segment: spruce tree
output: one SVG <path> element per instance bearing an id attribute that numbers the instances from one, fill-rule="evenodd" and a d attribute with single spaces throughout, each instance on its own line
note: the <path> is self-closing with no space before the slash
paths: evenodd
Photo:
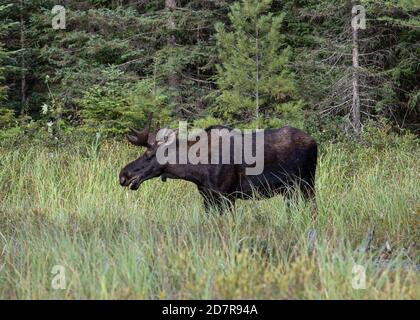
<path id="1" fill-rule="evenodd" d="M 8 87 L 6 84 L 6 78 L 7 72 L 11 67 L 9 62 L 8 62 L 11 58 L 11 52 L 5 49 L 4 43 L 0 42 L 0 128 L 7 127 L 13 123 L 14 116 L 14 112 L 10 108 L 6 108 L 5 104 L 8 94 Z M 13 23 L 4 18 L 0 27 L 0 36 L 4 35 L 8 28 L 12 27 Z M 0 4 L 0 16 L 2 16 L 6 11 L 11 10 L 12 4 Z"/>
<path id="2" fill-rule="evenodd" d="M 218 73 L 216 77 L 219 90 L 219 94 L 217 98 L 217 114 L 232 123 L 240 122 L 253 123 L 257 126 L 261 125 L 260 118 L 280 116 L 287 121 L 287 115 L 295 115 L 300 107 L 300 103 L 294 101 L 295 84 L 288 65 L 292 49 L 285 44 L 285 37 L 281 34 L 281 30 L 284 14 L 274 15 L 270 10 L 272 4 L 271 0 L 260 1 L 256 0 L 244 0 L 233 4 L 230 8 L 229 18 L 230 22 L 229 26 L 220 23 L 216 25 L 217 41 L 220 63 L 217 67 Z M 271 120 L 271 125 L 278 125 Z"/>
<path id="3" fill-rule="evenodd" d="M 314 109 L 316 129 L 332 131 L 342 127 L 347 133 L 358 134 L 366 123 L 372 121 L 385 120 L 399 127 L 416 127 L 412 122 L 417 122 L 419 89 L 418 82 L 419 66 L 417 57 L 419 49 L 415 39 L 419 38 L 419 31 L 418 7 L 411 0 L 387 1 L 380 2 L 371 0 L 358 1 L 342 0 L 321 1 L 317 0 L 306 0 L 292 5 L 290 12 L 294 13 L 293 17 L 289 16 L 289 31 L 295 37 L 296 59 L 294 68 L 299 75 L 299 91 L 307 103 Z M 353 5 L 362 5 L 366 13 L 366 29 L 357 29 L 357 40 L 354 39 L 354 31 L 351 24 Z M 356 45 L 358 50 L 358 63 L 355 67 L 353 61 Z M 357 85 L 354 86 L 354 75 L 357 75 Z M 353 101 L 359 100 L 356 111 Z M 354 99 L 356 93 L 360 99 Z M 321 128 L 325 123 L 328 128 Z"/>

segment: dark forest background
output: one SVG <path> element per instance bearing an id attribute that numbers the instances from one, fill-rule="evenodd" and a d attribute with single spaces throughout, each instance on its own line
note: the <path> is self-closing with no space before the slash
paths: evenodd
<path id="1" fill-rule="evenodd" d="M 28 137 L 59 138 L 78 132 L 115 137 L 125 132 L 129 126 L 142 127 L 150 110 L 162 122 L 173 125 L 181 118 L 201 127 L 218 123 L 241 127 L 277 127 L 288 124 L 302 128 L 321 139 L 330 140 L 352 137 L 374 130 L 387 133 L 407 130 L 418 134 L 420 66 L 420 41 L 419 3 L 413 0 L 383 1 L 318 0 L 280 1 L 137 0 L 115 1 L 102 0 L 86 1 L 58 1 L 15 0 L 0 2 L 0 139 L 22 139 Z M 366 29 L 352 30 L 352 7 L 358 3 L 366 9 Z M 54 30 L 51 24 L 54 14 L 50 11 L 56 4 L 66 7 L 66 29 Z M 354 65 L 356 48 L 358 66 Z"/>

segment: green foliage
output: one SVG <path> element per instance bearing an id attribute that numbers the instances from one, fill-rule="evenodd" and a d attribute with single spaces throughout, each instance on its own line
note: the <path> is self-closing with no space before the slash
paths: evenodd
<path id="1" fill-rule="evenodd" d="M 6 123 L 7 123 L 10 118 L 10 114 L 7 110 L 3 110 L 3 104 L 6 99 L 7 95 L 7 87 L 5 84 L 5 76 L 7 69 L 7 65 L 6 60 L 10 57 L 10 53 L 4 48 L 4 44 L 0 40 L 0 128 Z M 10 27 L 10 23 L 7 23 L 7 21 L 2 22 L 0 26 L 0 35 L 4 35 L 5 31 Z M 0 5 L 0 17 L 7 10 L 11 8 L 11 4 L 7 5 Z"/>
<path id="2" fill-rule="evenodd" d="M 416 1 L 381 1 L 368 0 L 357 2 L 366 8 L 367 20 L 366 30 L 359 30 L 359 70 L 362 122 L 367 123 L 371 120 L 381 123 L 383 119 L 391 121 L 394 128 L 418 130 L 418 101 L 419 83 L 418 78 L 420 65 L 418 61 L 419 49 L 416 43 L 419 38 L 418 17 L 419 7 Z M 307 0 L 291 4 L 287 15 L 289 39 L 295 45 L 294 70 L 299 75 L 298 90 L 300 95 L 316 114 L 321 114 L 324 120 L 340 117 L 346 120 L 352 107 L 352 37 L 350 25 L 351 17 L 351 2 L 342 0 L 326 1 L 317 1 Z"/>
<path id="3" fill-rule="evenodd" d="M 15 116 L 13 110 L 8 109 L 0 106 L 0 129 L 8 128 L 14 124 L 15 124 Z"/>
<path id="4" fill-rule="evenodd" d="M 393 148 L 397 150 L 402 149 L 410 151 L 414 154 L 418 154 L 420 149 L 420 142 L 417 136 L 407 130 L 403 130 L 402 132 L 396 133 L 392 131 L 392 125 L 390 121 L 383 120 L 381 124 L 376 123 L 378 122 L 371 121 L 366 124 L 365 129 L 363 133 L 360 138 L 360 141 L 362 146 L 371 148 L 374 152 L 378 153 Z M 356 143 L 353 143 L 354 148 Z"/>
<path id="5" fill-rule="evenodd" d="M 129 112 L 122 105 L 133 105 L 134 92 L 146 92 L 145 96 L 156 95 L 165 97 L 165 116 L 173 120 L 184 119 L 203 124 L 217 122 L 241 127 L 248 126 L 275 127 L 285 125 L 314 129 L 313 134 L 328 132 L 334 141 L 346 130 L 345 122 L 349 111 L 349 84 L 351 80 L 351 58 L 349 24 L 349 2 L 344 0 L 262 1 L 216 1 L 208 0 L 176 1 L 177 8 L 167 9 L 164 1 L 66 1 L 66 30 L 55 30 L 51 27 L 52 9 L 56 1 L 26 0 L 20 1 L 2 0 L 0 6 L 0 128 L 9 128 L 18 125 L 24 130 L 45 130 L 55 137 L 61 132 L 84 125 L 84 129 L 102 127 L 110 134 L 121 133 L 126 124 L 143 125 L 145 111 L 141 106 Z M 419 94 L 418 2 L 411 0 L 390 0 L 384 1 L 362 0 L 368 14 L 368 29 L 360 31 L 362 116 L 364 124 L 372 120 L 380 124 L 383 118 L 393 123 L 393 128 L 418 130 Z M 110 84 L 106 75 L 109 69 L 118 70 Z M 105 84 L 111 91 L 126 93 L 113 96 L 102 88 Z M 139 105 L 147 106 L 154 98 L 146 98 Z M 48 114 L 42 113 L 45 105 L 50 106 Z M 104 123 L 95 124 L 95 120 L 107 119 Z M 100 106 L 100 110 L 94 111 L 94 105 Z M 51 120 L 55 125 L 46 127 Z"/>
<path id="6" fill-rule="evenodd" d="M 81 118 L 86 129 L 96 132 L 99 131 L 109 134 L 123 133 L 129 127 L 136 126 L 141 127 L 145 122 L 148 112 L 154 112 L 157 118 L 164 120 L 168 119 L 167 99 L 161 90 L 156 88 L 153 81 L 146 79 L 131 83 L 122 83 L 119 79 L 122 71 L 111 69 L 103 72 L 104 83 L 88 88 L 83 94 L 82 98 L 78 101 L 81 107 Z"/>
<path id="7" fill-rule="evenodd" d="M 275 15 L 269 11 L 273 1 L 244 0 L 236 3 L 231 6 L 229 15 L 230 23 L 228 32 L 222 23 L 216 24 L 216 34 L 219 56 L 221 64 L 217 66 L 218 73 L 216 77 L 219 90 L 217 98 L 217 113 L 229 121 L 235 121 L 250 122 L 262 112 L 267 118 L 277 115 L 285 118 L 292 113 L 295 117 L 301 110 L 301 104 L 291 102 L 295 95 L 295 86 L 294 77 L 288 65 L 292 51 L 290 47 L 286 45 L 285 38 L 280 32 L 284 17 L 283 13 Z"/>
<path id="8" fill-rule="evenodd" d="M 0 39 L 0 129 L 8 129 L 15 124 L 15 115 L 13 110 L 5 106 L 8 95 L 8 87 L 6 83 L 6 74 L 10 67 L 10 62 L 7 61 L 11 59 L 11 53 L 6 50 L 3 44 Z M 0 26 L 0 36 L 5 34 L 4 33 L 13 25 L 5 19 Z M 12 6 L 11 3 L 7 5 L 0 5 L 0 16 L 6 12 L 7 10 L 11 10 Z M 2 135 L 0 131 L 0 136 Z"/>
<path id="9" fill-rule="evenodd" d="M 0 105 L 1 107 L 1 103 L 6 99 L 7 95 L 7 87 L 4 83 L 5 79 L 5 74 L 6 70 L 5 65 L 5 60 L 8 56 L 6 51 L 4 49 L 2 44 L 0 42 Z"/>
<path id="10" fill-rule="evenodd" d="M 205 129 L 206 128 L 215 125 L 219 125 L 223 122 L 219 119 L 215 118 L 211 116 L 208 116 L 194 121 L 194 127 L 197 128 Z"/>

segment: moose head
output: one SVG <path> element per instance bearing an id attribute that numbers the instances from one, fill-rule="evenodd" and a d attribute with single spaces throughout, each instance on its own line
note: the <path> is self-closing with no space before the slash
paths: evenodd
<path id="1" fill-rule="evenodd" d="M 160 139 L 156 139 L 158 133 L 160 129 L 160 125 L 158 124 L 155 132 L 151 132 L 152 115 L 150 112 L 145 128 L 141 129 L 141 130 L 130 128 L 131 133 L 127 135 L 127 138 L 130 143 L 136 146 L 144 147 L 147 149 L 142 156 L 126 165 L 121 171 L 119 175 L 119 181 L 122 186 L 128 187 L 132 190 L 137 190 L 144 181 L 160 176 L 163 173 L 165 166 L 160 164 L 157 159 L 156 154 L 159 147 L 162 143 L 167 142 L 167 140 Z M 174 131 L 169 138 L 171 139 L 175 139 L 176 135 Z"/>

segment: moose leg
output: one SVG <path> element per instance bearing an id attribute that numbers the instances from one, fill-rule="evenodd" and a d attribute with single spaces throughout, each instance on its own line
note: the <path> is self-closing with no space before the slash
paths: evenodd
<path id="1" fill-rule="evenodd" d="M 304 181 L 301 183 L 300 188 L 301 191 L 305 200 L 306 201 L 310 202 L 315 200 L 315 191 L 314 186 L 311 185 Z"/>
<path id="2" fill-rule="evenodd" d="M 235 206 L 235 199 L 229 197 L 225 197 L 221 195 L 219 195 L 217 200 L 215 204 L 215 208 L 217 209 L 220 214 L 222 214 L 226 212 L 234 212 Z"/>
<path id="3" fill-rule="evenodd" d="M 207 190 L 200 189 L 199 191 L 203 198 L 204 208 L 205 206 L 205 210 L 208 214 L 210 212 L 212 208 L 215 209 L 221 214 L 228 210 L 233 211 L 235 202 L 234 199 L 227 198 L 216 192 Z"/>
<path id="4" fill-rule="evenodd" d="M 206 213 L 209 213 L 214 205 L 214 201 L 213 201 L 210 193 L 209 192 L 201 191 L 200 189 L 200 193 L 203 198 L 203 202 Z"/>
<path id="5" fill-rule="evenodd" d="M 313 227 L 309 231 L 307 236 L 308 242 L 308 255 L 312 255 L 314 251 L 316 243 L 316 229 L 314 228 L 314 224 L 316 221 L 318 213 L 315 194 L 315 188 L 313 179 L 310 179 L 309 182 L 304 181 L 300 184 L 300 188 L 306 201 L 310 206 Z"/>
<path id="6" fill-rule="evenodd" d="M 315 192 L 315 188 L 313 179 L 309 179 L 309 181 L 307 181 L 303 180 L 300 185 L 300 188 L 304 198 L 307 203 L 311 206 L 311 211 L 313 221 L 314 220 L 316 220 L 317 215 L 318 211 L 317 208 Z"/>
<path id="7" fill-rule="evenodd" d="M 225 211 L 234 212 L 235 208 L 235 198 L 229 197 L 225 197 L 221 196 L 218 204 L 219 210 L 222 214 Z"/>

